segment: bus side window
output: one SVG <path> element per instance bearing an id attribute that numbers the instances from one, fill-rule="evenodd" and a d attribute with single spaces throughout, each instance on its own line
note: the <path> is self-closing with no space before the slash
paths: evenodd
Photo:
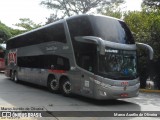
<path id="1" fill-rule="evenodd" d="M 65 70 L 69 70 L 70 68 L 69 60 L 67 58 L 59 57 L 57 59 L 57 66 L 56 64 L 57 68 L 58 69 Z"/>
<path id="2" fill-rule="evenodd" d="M 58 57 L 57 60 L 57 69 L 61 69 L 59 70 L 64 69 L 64 63 L 63 58 Z"/>
<path id="3" fill-rule="evenodd" d="M 57 58 L 57 64 L 63 66 L 64 64 L 64 62 L 62 58 Z"/>

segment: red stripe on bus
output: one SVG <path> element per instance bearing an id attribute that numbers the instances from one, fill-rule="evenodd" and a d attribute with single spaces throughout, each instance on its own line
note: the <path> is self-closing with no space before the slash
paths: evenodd
<path id="1" fill-rule="evenodd" d="M 66 71 L 64 70 L 48 70 L 49 72 L 58 73 L 63 74 L 61 73 L 66 73 Z"/>

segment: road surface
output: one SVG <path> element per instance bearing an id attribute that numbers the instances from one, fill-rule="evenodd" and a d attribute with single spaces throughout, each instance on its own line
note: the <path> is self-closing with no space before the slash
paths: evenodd
<path id="1" fill-rule="evenodd" d="M 78 113 L 74 113 L 74 111 L 90 111 L 88 112 L 95 111 L 115 111 L 115 113 L 119 111 L 160 111 L 160 93 L 140 93 L 139 97 L 126 99 L 112 100 L 101 100 L 103 101 L 90 99 L 83 97 L 79 96 L 67 97 L 62 96 L 64 95 L 51 93 L 46 89 L 48 88 L 38 86 L 31 84 L 21 82 L 17 84 L 7 78 L 1 73 L 0 76 L 0 103 L 1 111 L 3 111 L 8 108 L 9 109 L 15 108 L 20 109 L 40 110 L 49 111 L 73 111 L 74 115 Z M 81 119 L 94 120 L 103 120 L 110 119 L 125 120 L 123 119 L 129 120 L 127 119 L 135 120 L 139 119 L 140 120 L 149 120 L 151 119 L 156 120 L 160 119 L 160 117 L 138 117 L 134 116 L 130 117 L 104 117 L 104 114 L 100 117 L 94 116 L 84 116 L 82 115 L 84 117 L 76 117 L 76 119 L 83 120 Z M 69 116 L 70 117 L 58 116 L 58 117 L 54 115 L 49 113 L 51 117 L 35 118 L 28 118 L 26 119 L 40 120 L 44 120 L 44 119 L 48 120 L 52 119 L 53 120 L 75 120 L 75 117 Z M 80 112 L 79 115 L 81 115 L 82 114 Z"/>

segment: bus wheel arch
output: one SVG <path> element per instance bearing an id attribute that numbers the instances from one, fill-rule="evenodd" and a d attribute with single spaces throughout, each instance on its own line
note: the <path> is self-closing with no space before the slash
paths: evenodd
<path id="1" fill-rule="evenodd" d="M 61 76 L 60 81 L 60 87 L 61 93 L 65 96 L 70 96 L 71 94 L 71 83 L 68 77 L 66 76 Z"/>
<path id="2" fill-rule="evenodd" d="M 59 90 L 59 83 L 58 79 L 56 79 L 55 75 L 51 74 L 48 76 L 47 84 L 47 88 L 48 86 L 49 91 L 57 93 Z"/>

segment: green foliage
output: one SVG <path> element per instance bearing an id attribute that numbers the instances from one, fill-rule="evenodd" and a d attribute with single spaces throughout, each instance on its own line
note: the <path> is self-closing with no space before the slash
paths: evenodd
<path id="1" fill-rule="evenodd" d="M 128 25 L 132 31 L 133 32 L 135 33 L 135 37 L 137 42 L 141 42 L 146 43 L 152 46 L 154 50 L 155 54 L 154 59 L 155 57 L 155 61 L 156 60 L 160 58 L 160 47 L 159 49 L 160 43 L 160 39 L 159 41 L 160 35 L 160 11 L 154 12 L 156 11 L 151 11 L 149 12 L 145 10 L 139 12 L 139 11 L 130 12 L 126 13 L 124 19 L 125 21 Z"/>
<path id="2" fill-rule="evenodd" d="M 30 31 L 31 30 L 42 26 L 41 23 L 39 24 L 34 23 L 33 21 L 28 18 L 23 18 L 19 19 L 20 21 L 20 23 L 16 23 L 15 26 L 20 27 L 26 31 Z"/>
<path id="3" fill-rule="evenodd" d="M 11 27 L 10 32 L 12 35 L 11 37 L 13 37 L 17 35 L 21 34 L 25 32 L 25 30 L 14 29 L 12 28 Z"/>
<path id="4" fill-rule="evenodd" d="M 149 19 L 147 14 L 146 14 L 142 12 L 136 11 L 130 12 L 130 11 L 126 13 L 125 14 L 124 21 L 126 22 L 132 31 L 133 32 L 134 32 L 136 36 L 136 40 L 140 42 L 147 42 L 148 40 L 149 28 L 148 24 L 149 24 L 148 18 Z"/>
<path id="5" fill-rule="evenodd" d="M 0 43 L 3 43 L 4 42 L 12 36 L 12 34 L 10 32 L 10 28 L 8 27 L 4 24 L 0 22 Z"/>
<path id="6" fill-rule="evenodd" d="M 103 11 L 99 10 L 100 13 L 104 15 L 113 17 L 121 19 L 123 15 L 122 16 L 122 12 L 120 8 L 119 7 L 121 3 L 116 2 L 114 3 L 113 3 L 109 6 L 105 7 L 105 9 L 101 10 Z"/>
<path id="7" fill-rule="evenodd" d="M 154 49 L 154 60 L 152 63 L 154 64 L 147 64 L 148 61 L 146 61 L 147 59 L 146 51 L 139 50 L 140 56 L 139 64 L 140 68 L 139 69 L 141 81 L 142 82 L 141 87 L 144 88 L 145 88 L 145 86 L 146 80 L 149 75 L 149 73 L 152 73 L 152 78 L 154 78 L 160 74 L 159 70 L 156 70 L 158 66 L 160 63 L 160 33 L 160 10 L 151 9 L 149 10 L 145 8 L 144 7 L 142 11 L 138 11 L 128 12 L 124 15 L 124 19 L 132 31 L 135 35 L 135 38 L 136 42 L 140 42 L 148 44 Z M 160 78 L 155 81 L 160 81 Z M 153 72 L 154 70 L 154 74 Z"/>
<path id="8" fill-rule="evenodd" d="M 11 28 L 0 22 L 0 43 L 4 43 L 10 38 L 23 33 L 24 32 L 26 32 L 26 30 L 22 30 L 16 29 Z"/>

